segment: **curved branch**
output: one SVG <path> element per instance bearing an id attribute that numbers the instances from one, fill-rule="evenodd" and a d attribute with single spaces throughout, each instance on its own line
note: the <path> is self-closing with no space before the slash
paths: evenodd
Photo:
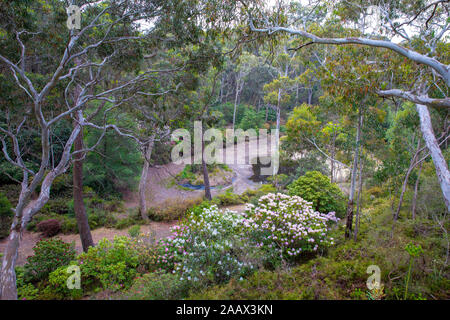
<path id="1" fill-rule="evenodd" d="M 450 86 L 450 67 L 442 63 L 435 59 L 406 48 L 387 40 L 377 40 L 365 38 L 352 37 L 344 38 L 322 38 L 302 30 L 276 26 L 277 27 L 256 28 L 251 17 L 249 19 L 249 24 L 252 31 L 272 34 L 276 32 L 286 32 L 292 34 L 301 36 L 309 39 L 314 43 L 338 45 L 354 44 L 375 47 L 379 47 L 389 49 L 418 63 L 426 65 L 432 68 L 441 76 L 442 76 L 447 85 Z"/>
<path id="2" fill-rule="evenodd" d="M 431 107 L 438 109 L 443 108 L 450 108 L 450 98 L 440 99 L 431 98 L 427 95 L 417 95 L 411 92 L 398 89 L 392 89 L 390 90 L 379 90 L 375 92 L 380 96 L 385 97 L 397 97 L 405 99 L 417 104 L 425 105 Z"/>

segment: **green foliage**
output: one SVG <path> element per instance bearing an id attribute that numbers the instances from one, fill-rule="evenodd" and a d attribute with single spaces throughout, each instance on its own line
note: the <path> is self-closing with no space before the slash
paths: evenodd
<path id="1" fill-rule="evenodd" d="M 24 268 L 20 266 L 15 267 L 16 277 L 16 281 L 18 300 L 33 300 L 38 298 L 39 294 L 39 289 L 33 285 L 33 284 L 26 281 L 25 272 Z"/>
<path id="2" fill-rule="evenodd" d="M 53 239 L 41 240 L 33 247 L 34 255 L 27 258 L 27 262 L 24 266 L 25 273 L 24 276 L 28 281 L 37 281 L 46 279 L 50 273 L 59 267 L 68 265 L 75 258 L 76 252 L 74 248 L 74 244 L 65 243 L 61 239 L 55 238 L 51 238 Z"/>
<path id="3" fill-rule="evenodd" d="M 266 179 L 273 184 L 273 186 L 278 190 L 276 191 L 281 191 L 290 181 L 290 179 L 288 175 L 284 174 L 276 174 L 278 175 L 270 176 Z"/>
<path id="4" fill-rule="evenodd" d="M 313 137 L 319 132 L 320 121 L 317 120 L 317 116 L 311 111 L 312 106 L 305 104 L 300 105 L 302 106 L 295 107 L 292 114 L 289 118 L 286 124 L 287 134 L 287 139 L 297 143 L 297 145 L 304 146 L 308 144 L 304 139 Z M 309 145 L 310 149 L 312 147 Z"/>
<path id="5" fill-rule="evenodd" d="M 314 253 L 334 244 L 334 239 L 328 236 L 330 229 L 331 222 L 337 222 L 334 213 L 324 214 L 315 211 L 307 201 L 297 196 L 290 196 L 279 193 L 276 194 L 270 193 L 259 199 L 257 206 L 248 203 L 245 213 L 246 219 L 244 223 L 248 230 L 250 239 L 265 250 L 266 255 L 277 264 L 276 256 L 287 261 L 293 260 L 308 253 Z M 271 260 L 269 265 L 274 264 Z"/>
<path id="6" fill-rule="evenodd" d="M 212 204 L 210 201 L 206 200 L 205 200 L 200 203 L 194 206 L 188 210 L 188 214 L 193 214 L 191 215 L 197 216 L 201 214 L 205 208 L 210 208 Z"/>
<path id="7" fill-rule="evenodd" d="M 245 110 L 243 117 L 239 124 L 239 128 L 244 129 L 242 130 L 255 129 L 257 134 L 259 132 L 258 131 L 263 125 L 265 121 L 265 112 L 263 111 L 258 112 L 252 108 L 247 107 Z"/>
<path id="8" fill-rule="evenodd" d="M 88 290 L 100 286 L 104 289 L 107 289 L 115 291 L 127 288 L 131 285 L 133 280 L 137 273 L 137 269 L 139 262 L 137 251 L 132 248 L 130 238 L 126 237 L 120 237 L 116 236 L 112 242 L 106 239 L 101 239 L 97 246 L 89 248 L 88 252 L 83 253 L 77 258 L 81 271 L 83 289 Z"/>
<path id="9" fill-rule="evenodd" d="M 242 216 L 232 211 L 219 212 L 217 206 L 213 205 L 209 208 L 205 208 L 201 213 L 189 215 L 180 226 L 173 228 L 173 236 L 162 240 L 158 242 L 160 253 L 158 260 L 160 268 L 178 275 L 181 280 L 190 282 L 192 286 L 198 286 L 227 281 L 231 278 L 244 276 L 252 272 L 258 265 L 260 260 L 256 247 L 250 244 L 245 235 Z"/>
<path id="10" fill-rule="evenodd" d="M 97 148 L 99 152 L 90 152 L 86 157 L 84 165 L 84 185 L 93 188 L 99 195 L 106 196 L 122 196 L 121 190 L 128 189 L 132 190 L 136 187 L 141 167 L 142 160 L 136 144 L 132 139 L 118 135 L 113 130 L 109 130 L 105 135 Z M 108 122 L 130 130 L 137 124 L 128 116 L 122 116 L 119 120 L 115 119 L 114 115 L 108 113 Z M 86 145 L 94 145 L 102 132 L 98 130 L 89 130 L 85 136 Z"/>
<path id="11" fill-rule="evenodd" d="M 179 300 L 186 297 L 189 289 L 189 287 L 185 281 L 181 281 L 177 275 L 163 272 L 155 272 L 146 274 L 141 277 L 138 277 L 132 287 L 123 295 L 122 299 L 133 300 Z"/>
<path id="12" fill-rule="evenodd" d="M 203 176 L 203 169 L 201 164 L 187 164 L 180 173 L 176 175 L 175 180 L 179 183 L 183 184 L 187 183 L 193 185 L 204 185 Z M 226 164 L 214 163 L 212 164 L 207 164 L 207 169 L 210 176 L 210 182 L 215 176 L 222 177 L 220 184 L 224 184 L 227 182 L 226 175 L 227 172 L 233 172 Z"/>
<path id="13" fill-rule="evenodd" d="M 343 217 L 345 208 L 344 194 L 335 183 L 331 183 L 329 178 L 317 171 L 310 171 L 305 174 L 288 186 L 289 194 L 299 196 L 308 201 L 312 202 L 315 209 L 320 212 L 336 212 L 337 217 Z"/>
<path id="14" fill-rule="evenodd" d="M 55 300 L 72 299 L 76 300 L 82 298 L 83 292 L 81 288 L 79 289 L 75 288 L 70 290 L 67 285 L 67 282 L 69 278 L 73 273 L 68 272 L 69 266 L 64 266 L 58 268 L 49 274 L 48 285 L 44 289 L 41 295 L 41 298 Z M 70 265 L 77 265 L 74 263 Z"/>
<path id="15" fill-rule="evenodd" d="M 416 244 L 415 246 L 411 240 L 405 247 L 405 251 L 409 254 L 410 258 L 407 277 L 406 278 L 405 289 L 404 298 L 405 300 L 408 296 L 408 286 L 410 281 L 411 271 L 413 264 L 414 259 L 420 255 L 424 252 L 420 244 L 416 246 Z"/>
<path id="16" fill-rule="evenodd" d="M 0 192 L 0 217 L 7 216 L 12 216 L 13 214 L 12 208 L 11 204 L 8 199 L 4 194 Z"/>
<path id="17" fill-rule="evenodd" d="M 151 220 L 156 221 L 171 221 L 180 219 L 185 216 L 188 210 L 193 207 L 201 203 L 203 199 L 204 198 L 200 197 L 196 198 L 183 200 L 175 199 L 169 199 L 165 201 L 156 207 L 149 208 L 148 212 L 148 216 Z"/>
<path id="18" fill-rule="evenodd" d="M 136 220 L 131 217 L 125 217 L 127 218 L 118 219 L 116 223 L 115 223 L 113 227 L 116 229 L 122 230 L 127 228 L 131 226 L 136 223 Z"/>
<path id="19" fill-rule="evenodd" d="M 0 192 L 0 239 L 7 237 L 9 235 L 11 224 L 13 220 L 13 213 L 11 204 L 8 199 L 4 194 Z"/>
<path id="20" fill-rule="evenodd" d="M 240 196 L 230 191 L 218 195 L 212 199 L 212 204 L 215 204 L 219 206 L 227 206 L 240 204 L 244 203 L 244 202 Z"/>
<path id="21" fill-rule="evenodd" d="M 140 227 L 139 225 L 134 225 L 136 226 L 132 226 L 128 231 L 128 235 L 129 233 L 130 237 L 134 238 L 138 237 L 141 232 Z"/>
<path id="22" fill-rule="evenodd" d="M 21 169 L 5 160 L 0 162 L 0 185 L 8 184 L 13 183 L 22 179 L 22 174 Z"/>
<path id="23" fill-rule="evenodd" d="M 217 105 L 212 108 L 213 111 L 218 111 L 222 113 L 224 122 L 223 125 L 230 124 L 233 122 L 234 104 L 229 102 L 226 103 Z M 236 123 L 240 123 L 240 122 L 244 115 L 245 110 L 250 107 L 242 104 L 238 104 L 236 110 Z"/>
<path id="24" fill-rule="evenodd" d="M 302 176 L 304 176 L 307 172 L 312 171 L 317 171 L 325 175 L 329 174 L 329 171 L 325 163 L 321 157 L 317 152 L 312 151 L 305 156 L 295 162 L 295 169 L 292 175 L 295 179 L 297 179 Z"/>

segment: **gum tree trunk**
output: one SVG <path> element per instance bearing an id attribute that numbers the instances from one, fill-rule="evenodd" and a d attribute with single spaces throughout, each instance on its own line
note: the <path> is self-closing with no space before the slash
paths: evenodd
<path id="1" fill-rule="evenodd" d="M 429 150 L 435 166 L 436 172 L 437 177 L 440 184 L 446 206 L 448 211 L 450 211 L 450 174 L 447 163 L 444 158 L 433 131 L 431 120 L 428 108 L 424 105 L 416 104 L 416 108 L 420 118 L 421 129 L 426 145 Z"/>
<path id="2" fill-rule="evenodd" d="M 77 153 L 74 158 L 73 169 L 73 191 L 74 207 L 75 215 L 82 245 L 84 252 L 87 252 L 89 247 L 94 246 L 94 243 L 91 234 L 83 198 L 83 154 Z M 74 143 L 74 153 L 83 149 L 83 132 L 81 129 Z M 74 127 L 77 125 L 74 123 Z"/>
<path id="3" fill-rule="evenodd" d="M 210 185 L 209 176 L 206 162 L 204 158 L 204 152 L 205 146 L 203 138 L 203 135 L 202 138 L 202 165 L 204 181 L 205 191 L 205 195 L 206 199 L 211 200 L 212 200 L 211 190 Z"/>
<path id="4" fill-rule="evenodd" d="M 20 223 L 16 228 L 12 229 L 8 238 L 8 242 L 3 258 L 2 269 L 0 281 L 1 288 L 0 289 L 1 300 L 17 300 L 16 275 L 14 270 L 18 254 L 18 249 L 20 244 L 21 232 Z"/>
<path id="5" fill-rule="evenodd" d="M 362 112 L 360 106 L 359 112 L 359 116 L 357 128 L 356 143 L 355 152 L 352 170 L 351 177 L 351 182 L 349 198 L 347 205 L 346 220 L 345 238 L 350 238 L 353 223 L 354 197 L 356 185 L 356 178 L 358 166 L 359 149 L 361 130 L 363 119 Z"/>
<path id="6" fill-rule="evenodd" d="M 420 179 L 422 167 L 423 162 L 421 162 L 419 168 L 419 170 L 417 178 L 415 185 L 414 191 L 414 195 L 412 201 L 412 206 L 411 210 L 412 212 L 412 219 L 414 220 L 416 216 L 416 206 L 417 200 L 418 190 Z"/>
<path id="7" fill-rule="evenodd" d="M 145 147 L 144 152 L 144 163 L 141 175 L 139 186 L 139 209 L 141 217 L 145 221 L 149 221 L 148 214 L 147 216 L 148 211 L 146 199 L 146 195 L 148 175 L 149 170 L 150 166 L 150 161 L 154 144 L 154 134 L 150 140 L 149 144 Z"/>
<path id="8" fill-rule="evenodd" d="M 330 166 L 330 182 L 333 183 L 334 183 L 334 172 L 335 170 L 334 165 L 334 161 L 331 161 Z M 331 150 L 331 158 L 334 159 L 335 159 L 335 148 L 336 134 L 333 135 Z"/>
<path id="9" fill-rule="evenodd" d="M 359 160 L 360 164 L 359 165 L 359 185 L 357 199 L 357 205 L 355 222 L 354 237 L 354 241 L 357 241 L 357 237 L 359 229 L 360 218 L 361 204 L 361 199 L 363 183 L 362 174 L 363 167 L 362 156 L 362 149 L 361 152 Z"/>
<path id="10" fill-rule="evenodd" d="M 418 139 L 418 142 L 416 151 L 413 157 L 410 162 L 410 165 L 406 173 L 403 183 L 398 205 L 396 211 L 394 215 L 394 219 L 395 221 L 398 219 L 401 208 L 406 190 L 408 181 L 411 174 L 415 166 L 417 159 L 417 158 L 420 153 L 420 139 Z"/>

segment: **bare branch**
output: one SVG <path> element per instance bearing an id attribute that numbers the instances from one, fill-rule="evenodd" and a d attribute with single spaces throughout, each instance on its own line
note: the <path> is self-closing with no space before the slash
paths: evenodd
<path id="1" fill-rule="evenodd" d="M 376 93 L 383 97 L 397 97 L 405 99 L 418 104 L 426 105 L 432 107 L 436 109 L 445 108 L 450 108 L 450 98 L 440 99 L 430 98 L 427 94 L 422 95 L 418 95 L 411 92 L 405 91 L 398 89 L 392 89 L 390 90 L 377 90 Z"/>

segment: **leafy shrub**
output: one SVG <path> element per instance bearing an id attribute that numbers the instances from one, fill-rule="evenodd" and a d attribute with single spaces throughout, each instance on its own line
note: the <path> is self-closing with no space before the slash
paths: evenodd
<path id="1" fill-rule="evenodd" d="M 232 123 L 233 119 L 234 109 L 234 103 L 228 102 L 212 107 L 212 110 L 216 111 L 220 111 L 223 115 L 223 118 L 225 122 L 224 124 Z M 244 112 L 248 107 L 247 105 L 243 104 L 238 104 L 236 108 L 236 123 L 240 122 L 244 114 Z"/>
<path id="2" fill-rule="evenodd" d="M 115 229 L 117 229 L 121 230 L 129 227 L 135 224 L 137 222 L 131 217 L 125 217 L 127 218 L 119 219 L 118 219 L 114 226 Z"/>
<path id="3" fill-rule="evenodd" d="M 52 194 L 55 195 L 62 195 L 70 193 L 72 189 L 72 183 L 73 181 L 71 175 L 65 174 L 56 177 L 53 182 L 52 187 Z"/>
<path id="4" fill-rule="evenodd" d="M 76 233 L 74 234 L 78 233 L 78 227 L 76 219 L 72 217 L 64 217 L 64 218 L 61 224 L 61 229 L 62 233 L 67 234 Z"/>
<path id="5" fill-rule="evenodd" d="M 91 229 L 96 229 L 102 227 L 112 227 L 117 223 L 117 219 L 113 213 L 103 209 L 102 209 L 93 208 L 88 210 L 88 222 Z"/>
<path id="6" fill-rule="evenodd" d="M 185 216 L 186 212 L 191 208 L 199 204 L 204 200 L 201 196 L 197 198 L 184 200 L 176 199 L 169 199 L 159 205 L 155 207 L 150 208 L 148 212 L 148 216 L 151 220 L 156 221 L 170 221 L 177 220 Z"/>
<path id="7" fill-rule="evenodd" d="M 424 170 L 423 174 L 421 177 L 420 191 L 417 198 L 417 215 L 430 218 L 434 216 L 444 215 L 448 213 L 442 193 L 440 187 L 439 182 L 434 172 L 431 174 L 428 173 L 428 170 Z M 433 172 L 435 170 L 432 168 Z"/>
<path id="8" fill-rule="evenodd" d="M 138 264 L 137 271 L 140 273 L 153 272 L 160 268 L 159 267 L 157 262 L 159 253 L 159 249 L 156 243 L 155 231 L 152 231 L 147 234 L 142 233 L 135 237 L 130 239 L 130 243 L 128 245 L 131 251 L 136 252 L 138 259 Z"/>
<path id="9" fill-rule="evenodd" d="M 66 299 L 79 299 L 82 297 L 83 293 L 82 289 L 73 288 L 75 289 L 69 289 L 67 285 L 67 281 L 72 274 L 68 272 L 69 266 L 64 266 L 58 268 L 49 274 L 48 283 L 44 289 L 42 293 L 42 298 L 47 299 L 61 300 Z"/>
<path id="10" fill-rule="evenodd" d="M 384 193 L 382 188 L 378 186 L 374 186 L 366 190 L 366 193 L 370 195 L 370 196 L 379 197 L 383 195 L 383 193 Z"/>
<path id="11" fill-rule="evenodd" d="M 200 215 L 203 211 L 206 208 L 210 208 L 212 204 L 210 201 L 206 200 L 205 200 L 200 203 L 196 205 L 195 205 L 190 209 L 188 210 L 188 214 L 196 215 Z"/>
<path id="12" fill-rule="evenodd" d="M 11 184 L 16 183 L 17 179 L 19 181 L 21 180 L 23 175 L 21 169 L 7 161 L 1 161 L 0 164 L 0 172 L 5 174 L 0 174 L 0 185 Z"/>
<path id="13" fill-rule="evenodd" d="M 135 300 L 179 300 L 187 296 L 189 287 L 185 281 L 181 281 L 177 275 L 163 272 L 156 272 L 145 274 L 137 279 L 133 285 L 123 297 L 124 299 Z"/>
<path id="14" fill-rule="evenodd" d="M 59 267 L 68 265 L 75 258 L 76 252 L 73 244 L 66 243 L 59 239 L 51 238 L 53 239 L 40 240 L 33 249 L 34 255 L 27 258 L 27 262 L 24 266 L 25 272 L 25 278 L 30 281 L 36 281 L 46 279 L 50 273 Z"/>
<path id="15" fill-rule="evenodd" d="M 242 199 L 243 197 L 244 202 L 248 202 L 257 205 L 259 198 L 269 193 L 273 193 L 277 192 L 276 188 L 271 184 L 263 184 L 256 190 L 248 190 L 244 192 L 241 196 Z"/>
<path id="16" fill-rule="evenodd" d="M 308 201 L 312 202 L 314 209 L 320 212 L 336 212 L 338 217 L 343 217 L 345 209 L 345 204 L 344 195 L 337 185 L 333 183 L 331 183 L 329 178 L 317 171 L 310 171 L 305 174 L 288 186 L 289 194 L 299 196 Z"/>
<path id="17" fill-rule="evenodd" d="M 18 299 L 21 300 L 33 300 L 38 298 L 39 294 L 39 289 L 34 286 L 34 285 L 30 283 L 25 281 L 25 271 L 23 267 L 19 266 L 18 265 L 15 269 L 16 275 L 16 282 Z"/>
<path id="18" fill-rule="evenodd" d="M 220 194 L 215 197 L 212 201 L 212 203 L 220 206 L 224 206 L 235 205 L 244 203 L 240 196 L 232 192 L 228 191 L 226 193 Z"/>
<path id="19" fill-rule="evenodd" d="M 258 112 L 254 109 L 250 107 L 249 107 L 245 109 L 243 117 L 239 124 L 239 128 L 240 128 L 244 130 L 252 129 L 259 130 L 263 125 L 265 121 L 265 112 L 263 111 Z"/>
<path id="20" fill-rule="evenodd" d="M 140 230 L 140 226 L 138 225 L 134 225 L 136 226 L 132 226 L 128 231 L 129 235 L 134 238 L 138 236 L 139 236 L 139 235 L 141 231 Z"/>
<path id="21" fill-rule="evenodd" d="M 99 284 L 103 288 L 115 291 L 128 288 L 131 284 L 137 272 L 136 270 L 139 263 L 139 259 L 137 251 L 133 249 L 130 238 L 123 236 L 120 237 L 116 236 L 112 242 L 107 239 L 103 239 L 94 247 L 90 247 L 88 251 L 78 256 L 78 261 L 81 268 L 82 281 L 82 285 L 88 289 Z"/>
<path id="22" fill-rule="evenodd" d="M 243 216 L 228 210 L 222 213 L 213 204 L 210 208 L 206 208 L 198 215 L 191 214 L 184 220 L 180 226 L 173 227 L 173 236 L 159 241 L 160 255 L 157 259 L 160 269 L 180 275 L 180 279 L 189 281 L 194 285 L 204 283 L 215 283 L 227 281 L 232 278 L 244 276 L 252 272 L 257 266 L 258 261 L 254 249 L 245 237 L 243 221 Z"/>
<path id="23" fill-rule="evenodd" d="M 251 230 L 252 238 L 262 247 L 267 248 L 269 252 L 274 252 L 285 258 L 292 258 L 298 256 L 304 252 L 312 252 L 329 245 L 333 244 L 333 239 L 327 236 L 329 230 L 327 226 L 327 221 L 337 221 L 333 212 L 326 215 L 313 210 L 310 203 L 303 199 L 297 196 L 290 196 L 279 193 L 275 195 L 271 193 L 260 198 L 257 207 L 249 203 L 245 212 L 248 217 L 244 222 L 245 226 Z"/>
<path id="24" fill-rule="evenodd" d="M 50 219 L 40 222 L 36 227 L 37 231 L 41 232 L 43 236 L 47 237 L 51 237 L 57 235 L 61 230 L 61 222 L 55 219 Z"/>
<path id="25" fill-rule="evenodd" d="M 280 191 L 285 188 L 288 183 L 290 182 L 290 178 L 288 175 L 284 174 L 276 174 L 278 175 L 271 176 L 266 179 L 270 182 L 271 182 L 274 187 L 279 191 Z"/>
<path id="26" fill-rule="evenodd" d="M 64 215 L 68 214 L 73 216 L 74 215 L 73 204 L 73 199 L 69 201 L 68 200 L 67 198 L 56 198 L 54 199 L 50 199 L 44 206 L 40 211 L 40 213 L 49 215 L 53 214 Z"/>
<path id="27" fill-rule="evenodd" d="M 4 194 L 0 192 L 0 239 L 8 236 L 9 235 L 10 227 L 11 226 L 13 213 L 11 204 L 7 198 Z"/>

